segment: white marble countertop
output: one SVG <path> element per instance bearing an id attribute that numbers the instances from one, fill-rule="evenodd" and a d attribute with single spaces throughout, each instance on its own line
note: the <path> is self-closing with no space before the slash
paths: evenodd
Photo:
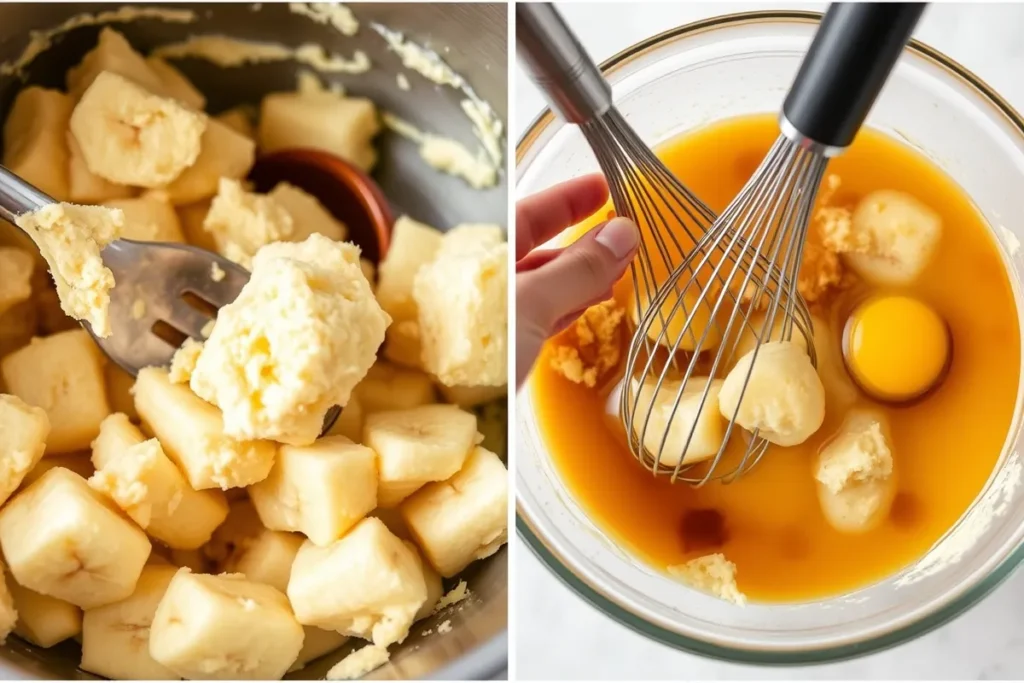
<path id="1" fill-rule="evenodd" d="M 952 623 L 913 642 L 889 651 L 840 664 L 799 668 L 767 668 L 727 664 L 682 653 L 650 641 L 608 619 L 575 596 L 537 561 L 528 549 L 520 548 L 516 555 L 516 675 L 521 679 L 860 679 L 1024 679 L 1024 572 L 1018 572 L 983 602 Z M 1024 4 L 944 4 L 931 6 L 914 36 L 945 52 L 984 79 L 1020 111 L 1024 111 L 1024 45 L 1018 36 L 1024 23 Z M 706 3 L 631 3 L 627 5 L 586 3 L 559 3 L 561 9 L 587 49 L 600 61 L 657 32 L 695 20 L 736 11 L 772 7 L 822 9 L 824 4 Z M 516 77 L 514 134 L 518 137 L 543 106 L 543 99 L 520 71 Z"/>

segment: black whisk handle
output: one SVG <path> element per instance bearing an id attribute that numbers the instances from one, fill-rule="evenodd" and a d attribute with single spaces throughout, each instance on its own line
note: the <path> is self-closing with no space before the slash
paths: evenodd
<path id="1" fill-rule="evenodd" d="M 784 103 L 782 113 L 783 132 L 792 138 L 813 142 L 825 148 L 828 154 L 834 154 L 849 146 L 863 123 L 924 11 L 925 3 L 833 3 L 826 12 Z"/>

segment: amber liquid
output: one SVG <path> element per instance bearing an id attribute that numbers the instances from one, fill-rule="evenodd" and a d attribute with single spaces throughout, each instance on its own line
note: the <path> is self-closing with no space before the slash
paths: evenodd
<path id="1" fill-rule="evenodd" d="M 865 129 L 844 155 L 831 162 L 827 173 L 839 174 L 843 183 L 832 204 L 851 202 L 871 191 L 884 188 L 908 192 L 931 207 L 943 217 L 944 237 L 925 273 L 908 291 L 934 305 L 950 326 L 955 352 L 950 371 L 939 389 L 917 405 L 900 408 L 877 406 L 889 416 L 899 490 L 889 516 L 879 527 L 862 535 L 841 534 L 829 527 L 819 507 L 812 471 L 818 450 L 837 429 L 844 415 L 832 405 L 822 428 L 808 442 L 792 448 L 772 447 L 755 469 L 731 485 L 713 483 L 699 489 L 654 477 L 629 454 L 618 418 L 606 414 L 606 397 L 617 378 L 611 377 L 601 391 L 572 384 L 553 371 L 545 356 L 539 361 L 530 386 L 544 442 L 567 488 L 601 529 L 648 564 L 661 569 L 710 552 L 722 552 L 737 565 L 738 586 L 754 601 L 797 601 L 815 599 L 857 589 L 892 574 L 921 557 L 969 507 L 994 469 L 1012 422 L 1020 369 L 1020 344 L 1017 309 L 1004 261 L 983 219 L 961 189 L 922 156 L 882 134 Z M 678 137 L 657 151 L 671 170 L 715 211 L 721 211 L 742 187 L 779 133 L 773 115 L 736 118 Z M 826 317 L 842 317 L 852 297 L 866 294 L 861 289 L 836 298 Z M 608 215 L 607 206 L 574 230 L 578 236 Z M 626 278 L 615 289 L 624 304 L 632 299 Z"/>

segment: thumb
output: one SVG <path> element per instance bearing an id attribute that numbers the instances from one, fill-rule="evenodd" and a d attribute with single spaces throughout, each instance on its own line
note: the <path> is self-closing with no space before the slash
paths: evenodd
<path id="1" fill-rule="evenodd" d="M 639 244 L 640 236 L 636 225 L 627 219 L 614 218 L 531 270 L 518 273 L 516 279 L 517 327 L 517 387 L 525 380 L 545 341 L 588 307 L 610 297 L 612 287 L 622 275 L 632 259 Z"/>
<path id="2" fill-rule="evenodd" d="M 615 218 L 600 226 L 560 252 L 555 258 L 528 272 L 520 274 L 521 281 L 517 285 L 517 293 L 525 309 L 522 313 L 538 326 L 551 333 L 560 321 L 603 299 L 622 275 L 632 259 L 638 247 L 640 236 L 636 225 L 627 219 Z"/>

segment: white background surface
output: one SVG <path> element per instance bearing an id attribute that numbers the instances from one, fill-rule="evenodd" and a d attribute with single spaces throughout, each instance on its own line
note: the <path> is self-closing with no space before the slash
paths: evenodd
<path id="1" fill-rule="evenodd" d="M 1024 679 L 1024 572 L 1018 572 L 975 608 L 952 623 L 913 642 L 890 651 L 840 664 L 798 668 L 765 668 L 727 664 L 682 653 L 649 641 L 612 621 L 581 600 L 542 566 L 528 550 L 522 547 L 516 554 L 516 673 L 519 679 L 890 679 Z M 926 14 L 914 37 L 946 53 L 988 82 L 1019 111 L 1024 110 L 1024 4 L 983 4 L 934 4 Z M 822 9 L 824 4 L 766 3 L 571 3 L 557 3 L 568 21 L 597 62 L 602 61 L 643 38 L 684 23 L 716 15 L 758 8 Z M 513 134 L 518 138 L 544 105 L 541 95 L 517 69 Z"/>

